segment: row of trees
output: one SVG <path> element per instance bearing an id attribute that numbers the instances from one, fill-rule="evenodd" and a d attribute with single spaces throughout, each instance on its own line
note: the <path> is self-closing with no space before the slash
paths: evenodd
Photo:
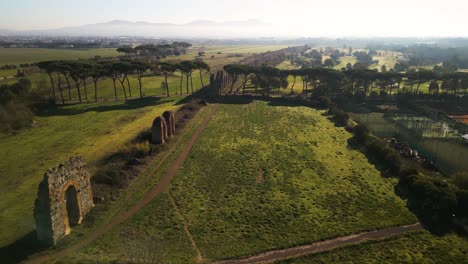
<path id="1" fill-rule="evenodd" d="M 189 79 L 191 84 L 191 89 L 193 93 L 192 73 L 199 69 L 201 81 L 203 87 L 203 75 L 209 72 L 210 68 L 204 61 L 184 61 L 175 64 L 164 62 L 151 64 L 140 60 L 132 59 L 121 59 L 123 60 L 85 61 L 44 61 L 38 63 L 38 67 L 46 72 L 49 76 L 53 100 L 55 101 L 58 96 L 64 105 L 66 100 L 72 100 L 72 86 L 77 89 L 78 101 L 81 103 L 83 99 L 88 100 L 88 86 L 91 82 L 94 87 L 94 98 L 96 102 L 98 98 L 98 82 L 103 79 L 109 78 L 113 81 L 114 94 L 116 98 L 118 95 L 117 90 L 118 83 L 121 87 L 125 98 L 132 97 L 132 91 L 129 76 L 133 75 L 138 79 L 139 87 L 139 97 L 143 98 L 142 83 L 142 79 L 147 72 L 151 70 L 153 74 L 160 74 L 164 75 L 166 93 L 169 97 L 169 91 L 168 78 L 178 70 L 181 78 L 180 87 L 180 91 L 182 95 L 182 83 L 184 76 L 186 77 L 187 93 L 189 93 Z M 68 91 L 64 91 L 64 86 Z"/>
<path id="2" fill-rule="evenodd" d="M 287 80 L 288 76 L 293 76 L 293 82 L 290 89 L 292 93 L 296 83 L 297 77 L 301 77 L 303 84 L 303 91 L 308 92 L 310 84 L 316 90 L 321 91 L 325 94 L 332 94 L 337 92 L 346 90 L 354 94 L 359 93 L 367 94 L 372 92 L 372 88 L 376 86 L 383 92 L 392 94 L 395 88 L 399 93 L 402 92 L 402 83 L 406 85 L 404 92 L 419 93 L 422 83 L 429 83 L 429 91 L 437 95 L 442 90 L 456 94 L 462 90 L 467 94 L 468 84 L 468 73 L 457 72 L 453 73 L 438 73 L 433 71 L 421 69 L 419 70 L 411 70 L 404 73 L 401 73 L 390 70 L 381 72 L 363 68 L 345 68 L 340 71 L 328 68 L 309 68 L 286 70 L 280 70 L 276 68 L 268 66 L 254 67 L 246 65 L 232 64 L 224 66 L 224 70 L 231 76 L 234 81 L 242 80 L 243 93 L 245 93 L 246 84 L 249 79 L 254 83 L 264 80 L 262 87 L 269 89 L 271 85 L 284 88 L 288 86 Z M 228 92 L 233 93 L 234 83 Z"/>
<path id="3" fill-rule="evenodd" d="M 158 59 L 164 58 L 168 56 L 179 56 L 182 54 L 186 54 L 188 50 L 192 45 L 186 42 L 174 42 L 171 44 L 160 44 L 156 45 L 152 44 L 141 45 L 134 48 L 129 46 L 123 47 L 118 48 L 117 51 L 124 54 L 129 57 L 134 57 L 139 56 L 144 57 L 148 59 L 148 61 L 154 62 Z"/>

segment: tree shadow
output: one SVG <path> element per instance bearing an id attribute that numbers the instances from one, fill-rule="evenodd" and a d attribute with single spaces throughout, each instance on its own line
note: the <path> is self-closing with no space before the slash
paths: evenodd
<path id="1" fill-rule="evenodd" d="M 47 247 L 38 242 L 36 235 L 36 231 L 34 230 L 17 240 L 13 243 L 4 247 L 0 248 L 0 262 L 6 264 L 14 263 L 18 263 L 26 259 L 30 256 L 43 250 L 47 249 Z"/>
<path id="2" fill-rule="evenodd" d="M 51 116 L 67 116 L 81 114 L 87 112 L 103 112 L 121 110 L 133 110 L 150 106 L 155 106 L 171 102 L 174 100 L 170 97 L 145 97 L 141 99 L 139 98 L 131 99 L 125 102 L 120 101 L 116 101 L 106 102 L 102 104 L 92 103 L 79 104 L 77 107 L 70 108 L 70 107 L 54 106 L 43 107 L 39 108 L 35 115 L 44 117 Z"/>

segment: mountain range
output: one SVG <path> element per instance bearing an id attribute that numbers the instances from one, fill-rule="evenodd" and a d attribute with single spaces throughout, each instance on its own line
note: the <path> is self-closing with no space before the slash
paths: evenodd
<path id="1" fill-rule="evenodd" d="M 256 37 L 269 35 L 274 31 L 271 25 L 258 20 L 232 21 L 218 22 L 206 20 L 197 20 L 185 24 L 157 23 L 143 22 L 145 21 L 134 22 L 122 20 L 115 20 L 103 23 L 90 24 L 79 26 L 42 30 L 0 30 L 0 35 L 7 36 L 66 36 L 75 37 L 79 36 L 88 37 L 93 37 L 98 36 L 105 37 L 128 36 L 157 37 L 177 37 L 204 38 L 208 37 L 212 38 L 241 37 Z"/>

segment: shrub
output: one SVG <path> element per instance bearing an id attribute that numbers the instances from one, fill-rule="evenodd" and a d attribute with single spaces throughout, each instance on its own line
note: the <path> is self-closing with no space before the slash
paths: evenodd
<path id="1" fill-rule="evenodd" d="M 329 98 L 325 96 L 319 96 L 317 99 L 318 103 L 318 107 L 325 109 L 330 107 L 331 103 L 331 102 L 330 98 Z"/>
<path id="2" fill-rule="evenodd" d="M 453 215 L 458 209 L 457 198 L 456 194 L 447 183 L 439 179 L 433 178 L 423 175 L 412 175 L 405 177 L 401 177 L 400 184 L 408 189 L 412 197 L 414 204 L 425 223 L 437 228 L 446 226 L 451 224 L 451 219 Z M 464 198 L 464 193 L 460 195 Z"/>
<path id="3" fill-rule="evenodd" d="M 23 104 L 19 103 L 9 103 L 5 105 L 0 105 L 0 132 L 10 133 L 10 132 L 28 127 L 30 127 L 33 120 L 33 114 L 29 108 Z"/>
<path id="4" fill-rule="evenodd" d="M 357 140 L 361 143 L 365 143 L 365 141 L 369 134 L 369 130 L 367 126 L 365 124 L 361 123 L 360 123 L 354 127 L 354 133 Z"/>
<path id="5" fill-rule="evenodd" d="M 99 169 L 92 178 L 93 183 L 104 184 L 114 186 L 116 186 L 120 188 L 125 187 L 128 183 L 129 178 L 130 180 L 130 176 L 127 171 L 123 170 L 119 165 L 115 164 L 110 164 Z"/>
<path id="6" fill-rule="evenodd" d="M 468 190 L 460 190 L 456 193 L 457 201 L 457 205 L 458 205 L 456 213 L 457 216 L 463 218 L 467 218 L 468 216 Z"/>
<path id="7" fill-rule="evenodd" d="M 337 110 L 334 115 L 333 119 L 338 126 L 346 126 L 350 118 L 349 114 L 341 110 Z"/>
<path id="8" fill-rule="evenodd" d="M 390 151 L 389 153 L 388 151 L 385 157 L 385 161 L 389 168 L 392 173 L 399 173 L 402 165 L 402 161 L 400 155 L 394 152 L 395 151 Z"/>
<path id="9" fill-rule="evenodd" d="M 118 155 L 124 159 L 125 161 L 129 161 L 135 158 L 142 158 L 149 154 L 151 149 L 150 148 L 149 143 L 148 141 L 144 141 L 142 142 L 134 143 L 130 143 L 125 145 L 121 147 L 117 155 Z"/>
<path id="10" fill-rule="evenodd" d="M 468 190 L 468 172 L 461 172 L 454 174 L 453 177 L 454 184 L 459 188 L 464 190 Z"/>

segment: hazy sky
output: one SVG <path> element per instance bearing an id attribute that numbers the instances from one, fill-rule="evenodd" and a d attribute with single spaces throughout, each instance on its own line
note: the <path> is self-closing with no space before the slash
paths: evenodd
<path id="1" fill-rule="evenodd" d="M 214 0 L 200 0 L 194 1 L 182 0 L 38 0 L 0 0 L 0 29 L 46 29 L 104 22 L 117 19 L 122 20 L 156 22 L 186 23 L 198 19 L 219 21 L 257 19 L 275 26 L 275 35 L 331 36 L 468 36 L 468 0 L 318 0 L 232 0 L 228 1 Z"/>

